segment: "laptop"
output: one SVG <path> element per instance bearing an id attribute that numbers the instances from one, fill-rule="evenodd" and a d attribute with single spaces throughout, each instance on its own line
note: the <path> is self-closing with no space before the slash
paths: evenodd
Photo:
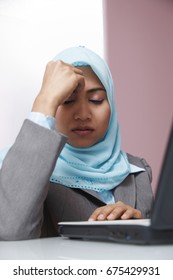
<path id="1" fill-rule="evenodd" d="M 58 223 L 58 231 L 61 236 L 76 239 L 104 241 L 111 241 L 120 243 L 137 244 L 173 244 L 173 125 L 172 125 L 165 153 L 159 178 L 158 183 L 154 204 L 153 205 L 151 219 L 143 219 L 139 220 L 137 219 L 125 220 L 103 221 L 81 222 L 64 222 Z"/>

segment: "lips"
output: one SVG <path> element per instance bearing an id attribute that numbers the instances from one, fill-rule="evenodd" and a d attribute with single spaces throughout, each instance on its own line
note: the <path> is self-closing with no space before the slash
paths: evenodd
<path id="1" fill-rule="evenodd" d="M 95 130 L 93 128 L 86 126 L 78 126 L 80 127 L 76 127 L 72 129 L 72 133 L 73 132 L 78 135 L 81 136 L 85 136 L 90 134 Z"/>

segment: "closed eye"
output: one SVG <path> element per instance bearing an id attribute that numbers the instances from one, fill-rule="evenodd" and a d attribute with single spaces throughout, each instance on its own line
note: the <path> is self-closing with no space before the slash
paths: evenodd
<path id="1" fill-rule="evenodd" d="M 92 100 L 92 99 L 89 101 L 97 105 L 98 105 L 103 103 L 104 99 L 100 100 Z"/>
<path id="2" fill-rule="evenodd" d="M 76 100 L 71 99 L 73 100 L 66 100 L 64 103 L 64 105 L 67 105 L 72 103 Z"/>
<path id="3" fill-rule="evenodd" d="M 92 99 L 90 99 L 89 102 L 91 102 L 96 105 L 102 104 L 105 99 L 98 100 Z M 64 103 L 64 105 L 69 105 L 75 102 L 75 99 L 68 99 L 70 100 L 66 100 Z"/>

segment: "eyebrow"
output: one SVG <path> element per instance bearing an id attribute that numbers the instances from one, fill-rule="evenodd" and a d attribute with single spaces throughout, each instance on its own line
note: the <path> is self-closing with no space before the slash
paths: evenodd
<path id="1" fill-rule="evenodd" d="M 97 88 L 92 88 L 88 90 L 87 89 L 87 93 L 93 93 L 97 91 L 104 91 L 106 94 L 106 89 L 105 91 L 104 87 L 95 87 Z"/>

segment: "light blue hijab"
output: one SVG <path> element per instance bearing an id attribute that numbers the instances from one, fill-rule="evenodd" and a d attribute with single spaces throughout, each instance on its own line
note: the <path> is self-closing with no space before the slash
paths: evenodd
<path id="1" fill-rule="evenodd" d="M 89 65 L 98 77 L 105 88 L 111 110 L 110 120 L 108 130 L 102 139 L 93 146 L 86 148 L 76 148 L 68 144 L 65 145 L 57 162 L 53 173 L 50 180 L 72 188 L 78 188 L 91 189 L 100 192 L 112 189 L 120 184 L 128 175 L 131 171 L 130 165 L 127 159 L 126 153 L 121 150 L 121 146 L 120 133 L 114 99 L 114 89 L 113 80 L 109 68 L 102 58 L 92 51 L 84 47 L 76 47 L 67 49 L 59 54 L 53 59 L 54 61 L 61 60 L 64 62 L 77 66 L 82 66 Z"/>

